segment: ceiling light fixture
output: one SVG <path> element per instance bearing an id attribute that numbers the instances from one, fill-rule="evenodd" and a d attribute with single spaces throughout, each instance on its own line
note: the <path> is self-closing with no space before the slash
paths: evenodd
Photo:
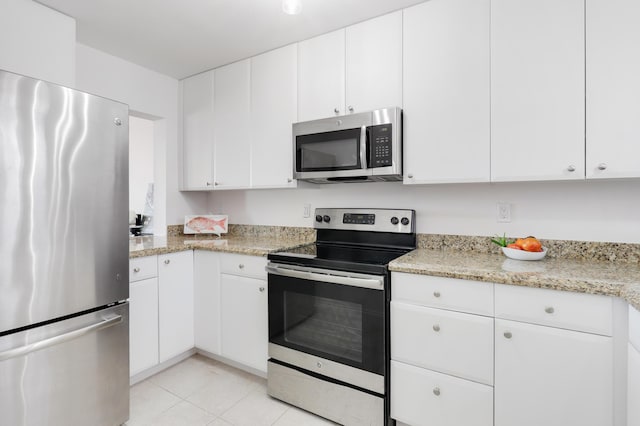
<path id="1" fill-rule="evenodd" d="M 285 14 L 291 15 L 295 15 L 300 14 L 302 7 L 301 0 L 283 0 L 282 3 L 282 9 Z"/>

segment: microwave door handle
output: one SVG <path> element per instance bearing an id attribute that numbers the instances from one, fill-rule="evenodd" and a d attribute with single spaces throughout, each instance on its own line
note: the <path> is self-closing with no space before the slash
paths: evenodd
<path id="1" fill-rule="evenodd" d="M 367 147 L 368 143 L 367 136 L 367 127 L 362 125 L 361 129 L 360 140 L 360 155 L 361 169 L 366 170 L 368 166 L 367 163 Z"/>

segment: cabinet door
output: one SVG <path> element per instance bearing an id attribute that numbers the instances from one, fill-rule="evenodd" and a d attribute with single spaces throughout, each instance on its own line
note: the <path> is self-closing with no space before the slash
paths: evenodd
<path id="1" fill-rule="evenodd" d="M 628 375 L 627 406 L 627 425 L 632 426 L 640 425 L 640 356 L 640 352 L 636 349 L 629 342 L 628 347 Z"/>
<path id="2" fill-rule="evenodd" d="M 335 31 L 307 40 L 298 43 L 298 121 L 305 121 L 345 114 L 345 29 Z"/>
<path id="3" fill-rule="evenodd" d="M 595 426 L 611 425 L 613 421 L 613 347 L 612 338 L 566 330 L 496 319 L 495 326 L 495 426 L 564 426 L 568 425 Z"/>
<path id="4" fill-rule="evenodd" d="M 130 284 L 129 309 L 129 325 L 130 329 L 129 333 L 130 349 L 130 377 L 158 364 L 158 282 L 157 278 L 150 278 Z"/>
<path id="5" fill-rule="evenodd" d="M 586 0 L 586 27 L 587 117 L 586 174 L 587 178 L 628 177 L 640 177 L 640 77 L 640 5 L 637 0 Z"/>
<path id="6" fill-rule="evenodd" d="M 356 112 L 363 112 L 375 109 L 389 107 L 402 107 L 402 10 L 378 17 L 346 28 L 346 97 L 347 113 Z"/>
<path id="7" fill-rule="evenodd" d="M 233 275 L 221 274 L 221 298 L 223 302 L 221 308 L 221 327 L 222 331 L 221 350 L 223 356 L 237 362 L 266 373 L 267 368 L 268 328 L 267 299 L 267 281 Z"/>
<path id="8" fill-rule="evenodd" d="M 210 71 L 186 79 L 181 82 L 182 92 L 182 190 L 213 190 L 213 151 L 214 97 L 214 72 Z"/>
<path id="9" fill-rule="evenodd" d="M 219 253 L 207 251 L 196 250 L 194 253 L 194 335 L 196 348 L 201 349 L 216 355 L 220 355 L 220 274 Z"/>
<path id="10" fill-rule="evenodd" d="M 194 314 L 193 271 L 193 251 L 185 251 L 184 252 L 174 253 L 158 256 L 159 309 L 159 361 L 163 362 L 194 347 Z"/>
<path id="11" fill-rule="evenodd" d="M 251 58 L 251 187 L 291 187 L 296 185 L 293 180 L 292 125 L 297 119 L 297 46 L 294 44 Z"/>
<path id="12" fill-rule="evenodd" d="M 493 426 L 493 388 L 485 385 L 409 365 L 391 360 L 391 417 L 412 426 Z"/>
<path id="13" fill-rule="evenodd" d="M 584 0 L 492 0 L 491 7 L 491 175 L 493 181 L 508 181 L 584 179 L 585 121 L 584 86 L 585 82 L 584 25 Z"/>
<path id="14" fill-rule="evenodd" d="M 488 182 L 490 177 L 490 0 L 433 0 L 404 10 L 403 39 L 404 165 L 404 183 L 477 182 Z"/>
<path id="15" fill-rule="evenodd" d="M 241 61 L 224 66 L 215 70 L 214 109 L 215 113 L 214 136 L 215 151 L 214 156 L 214 189 L 239 189 L 248 188 L 250 183 L 250 59 Z"/>

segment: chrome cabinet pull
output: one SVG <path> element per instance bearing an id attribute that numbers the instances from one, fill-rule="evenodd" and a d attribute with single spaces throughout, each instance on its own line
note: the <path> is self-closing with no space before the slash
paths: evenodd
<path id="1" fill-rule="evenodd" d="M 259 291 L 262 292 L 266 291 L 265 290 L 265 288 L 266 287 L 263 286 L 259 287 Z"/>
<path id="2" fill-rule="evenodd" d="M 441 392 L 440 391 L 439 387 L 435 387 L 433 390 L 434 395 L 439 396 Z"/>
<path id="3" fill-rule="evenodd" d="M 239 264 L 238 267 L 240 269 L 244 269 L 245 265 L 243 264 Z"/>
<path id="4" fill-rule="evenodd" d="M 413 177 L 413 174 L 410 173 L 406 176 L 410 179 L 414 178 Z"/>
<path id="5" fill-rule="evenodd" d="M 138 267 L 137 267 L 133 269 L 133 272 L 136 273 L 140 272 L 140 268 Z"/>
<path id="6" fill-rule="evenodd" d="M 335 114 L 339 114 L 340 112 L 341 111 L 337 108 L 334 108 L 334 112 Z"/>
<path id="7" fill-rule="evenodd" d="M 93 332 L 107 328 L 122 322 L 122 316 L 119 315 L 112 318 L 104 320 L 98 323 L 82 328 L 60 335 L 45 339 L 40 341 L 16 348 L 5 351 L 0 353 L 0 362 L 9 359 L 21 356 L 59 344 L 75 339 Z"/>
<path id="8" fill-rule="evenodd" d="M 351 114 L 352 112 L 353 114 L 354 110 L 353 106 L 349 106 L 348 109 Z"/>
<path id="9" fill-rule="evenodd" d="M 504 332 L 504 337 L 508 339 L 511 339 L 512 337 L 512 333 L 507 331 L 508 332 Z"/>
<path id="10" fill-rule="evenodd" d="M 576 169 L 577 168 L 573 165 L 569 165 L 567 168 L 567 171 L 572 172 L 574 172 Z"/>
<path id="11" fill-rule="evenodd" d="M 549 314 L 553 314 L 554 312 L 554 308 L 550 306 L 545 308 L 545 312 Z"/>
<path id="12" fill-rule="evenodd" d="M 166 259 L 165 261 L 164 259 L 164 264 L 166 265 L 170 264 L 170 259 Z"/>
<path id="13" fill-rule="evenodd" d="M 435 296 L 433 297 L 439 298 L 441 295 L 439 291 L 434 291 L 433 295 Z"/>
<path id="14" fill-rule="evenodd" d="M 607 165 L 604 163 L 600 163 L 597 167 L 598 169 L 602 171 L 607 169 Z"/>
<path id="15" fill-rule="evenodd" d="M 433 329 L 435 332 L 439 332 L 440 330 L 440 326 L 438 324 L 434 324 L 436 325 L 433 325 Z"/>

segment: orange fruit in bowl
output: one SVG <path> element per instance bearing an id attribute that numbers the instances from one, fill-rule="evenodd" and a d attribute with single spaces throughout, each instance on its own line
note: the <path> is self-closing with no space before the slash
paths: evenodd
<path id="1" fill-rule="evenodd" d="M 541 252 L 542 250 L 542 246 L 539 240 L 538 240 L 534 237 L 528 237 L 524 239 L 523 239 L 520 245 L 521 249 L 525 251 L 532 252 Z"/>

